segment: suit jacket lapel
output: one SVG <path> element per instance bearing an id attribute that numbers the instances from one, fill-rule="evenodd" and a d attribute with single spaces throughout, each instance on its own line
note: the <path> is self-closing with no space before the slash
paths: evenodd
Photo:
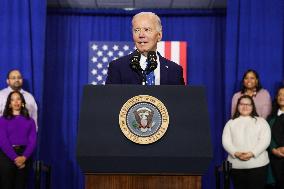
<path id="1" fill-rule="evenodd" d="M 168 79 L 168 64 L 165 58 L 163 57 L 159 54 L 160 68 L 160 84 L 162 85 L 167 83 Z"/>

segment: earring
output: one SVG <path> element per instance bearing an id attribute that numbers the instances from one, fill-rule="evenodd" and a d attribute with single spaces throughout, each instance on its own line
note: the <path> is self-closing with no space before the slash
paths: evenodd
<path id="1" fill-rule="evenodd" d="M 22 105 L 23 109 L 25 106 L 23 103 Z"/>

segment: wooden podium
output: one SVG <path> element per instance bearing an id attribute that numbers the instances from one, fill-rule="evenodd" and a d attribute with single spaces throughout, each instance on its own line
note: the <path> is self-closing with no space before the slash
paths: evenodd
<path id="1" fill-rule="evenodd" d="M 201 188 L 201 176 L 207 169 L 212 158 L 212 152 L 209 123 L 205 93 L 204 88 L 200 87 L 178 86 L 165 86 L 114 85 L 98 86 L 86 85 L 84 89 L 81 105 L 78 136 L 77 141 L 77 159 L 82 170 L 85 174 L 86 189 L 159 189 L 174 189 Z M 119 126 L 119 113 L 123 105 L 131 98 L 138 95 L 150 95 L 162 101 L 168 110 L 170 123 L 166 133 L 161 139 L 151 144 L 143 145 L 134 143 L 124 136 Z"/>
<path id="2" fill-rule="evenodd" d="M 189 176 L 167 175 L 110 175 L 112 174 L 105 175 L 85 174 L 85 189 L 201 189 L 201 176 Z"/>

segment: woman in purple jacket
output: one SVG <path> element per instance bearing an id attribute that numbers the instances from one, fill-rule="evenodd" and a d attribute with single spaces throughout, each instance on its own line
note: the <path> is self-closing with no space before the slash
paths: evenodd
<path id="1" fill-rule="evenodd" d="M 12 189 L 19 188 L 23 189 L 26 188 L 26 184 L 28 172 L 28 170 L 31 166 L 31 162 L 30 157 L 35 148 L 36 144 L 36 128 L 35 123 L 33 119 L 29 117 L 29 113 L 25 106 L 25 100 L 23 96 L 20 92 L 14 91 L 9 94 L 3 115 L 0 119 L 0 189 Z"/>

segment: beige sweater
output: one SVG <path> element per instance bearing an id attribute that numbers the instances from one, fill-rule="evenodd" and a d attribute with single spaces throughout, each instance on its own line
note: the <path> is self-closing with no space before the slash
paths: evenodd
<path id="1" fill-rule="evenodd" d="M 266 150 L 270 143 L 271 135 L 270 128 L 266 120 L 260 117 L 253 118 L 249 116 L 241 116 L 237 118 L 229 120 L 225 126 L 223 131 L 222 140 L 223 145 L 224 149 L 228 152 L 228 161 L 232 163 L 232 167 L 236 169 L 244 169 L 255 168 L 267 165 L 269 162 L 268 154 Z M 252 152 L 254 155 L 254 157 L 247 161 L 242 161 L 234 156 L 235 152 Z"/>

